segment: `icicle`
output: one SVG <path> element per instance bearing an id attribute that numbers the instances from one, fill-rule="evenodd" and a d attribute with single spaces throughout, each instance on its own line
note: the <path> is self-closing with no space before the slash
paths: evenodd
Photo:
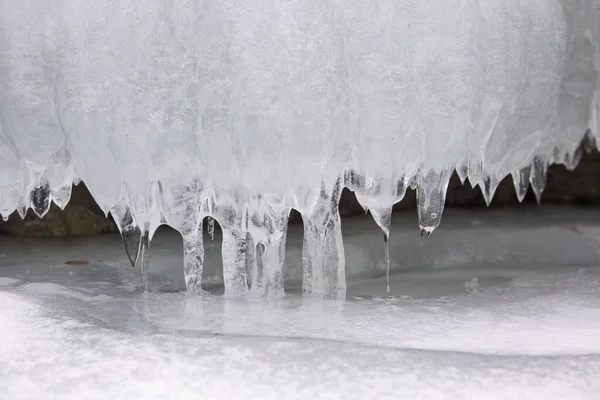
<path id="1" fill-rule="evenodd" d="M 246 260 L 247 270 L 248 272 L 248 264 L 251 264 L 250 268 L 249 283 L 250 291 L 255 298 L 261 297 L 262 292 L 264 267 L 263 261 L 263 255 L 265 251 L 265 245 L 261 242 L 254 244 L 254 241 L 248 243 L 248 250 Z M 252 257 L 248 257 L 248 253 L 252 253 Z"/>
<path id="2" fill-rule="evenodd" d="M 65 210 L 64 209 L 70 200 L 71 196 L 72 186 L 71 184 L 67 184 L 62 186 L 55 190 L 52 190 L 52 200 L 61 210 Z"/>
<path id="3" fill-rule="evenodd" d="M 385 230 L 383 233 L 384 239 L 385 254 L 386 268 L 386 289 L 389 294 L 390 291 L 390 259 L 389 238 L 389 232 L 386 234 Z"/>
<path id="4" fill-rule="evenodd" d="M 248 274 L 251 287 L 250 291 L 253 297 L 260 297 L 277 298 L 284 295 L 283 274 L 283 268 L 285 256 L 285 243 L 287 235 L 287 224 L 290 210 L 278 211 L 272 208 L 271 204 L 267 202 L 260 195 L 252 198 L 248 205 L 248 224 L 249 234 L 247 238 L 246 265 L 246 271 L 252 271 Z"/>
<path id="5" fill-rule="evenodd" d="M 31 207 L 34 212 L 39 218 L 43 218 L 49 210 L 51 204 L 50 193 L 50 189 L 47 183 L 39 186 L 34 189 L 31 195 Z"/>
<path id="6" fill-rule="evenodd" d="M 135 266 L 139 255 L 141 245 L 142 233 L 138 226 L 135 224 L 124 226 L 121 232 L 122 238 L 123 239 L 127 255 L 132 265 Z"/>
<path id="7" fill-rule="evenodd" d="M 204 259 L 203 232 L 202 220 L 195 231 L 183 237 L 184 251 L 184 274 L 187 290 L 196 293 L 202 293 L 201 283 Z"/>
<path id="8" fill-rule="evenodd" d="M 566 154 L 565 157 L 564 163 L 565 167 L 568 171 L 572 171 L 576 169 L 576 168 L 579 164 L 582 158 L 584 153 L 584 149 L 583 145 L 579 145 L 575 150 L 572 155 L 570 154 Z"/>
<path id="9" fill-rule="evenodd" d="M 361 190 L 359 191 L 364 191 L 366 184 L 365 177 L 361 175 L 354 169 L 347 169 L 344 173 L 344 185 L 349 189 L 355 192 Z"/>
<path id="10" fill-rule="evenodd" d="M 546 185 L 547 181 L 547 165 L 545 161 L 538 157 L 535 157 L 532 164 L 531 169 L 530 183 L 536 197 L 538 204 L 542 203 L 541 202 L 541 197 Z"/>
<path id="11" fill-rule="evenodd" d="M 494 196 L 496 190 L 499 184 L 498 180 L 492 176 L 488 176 L 483 179 L 483 184 L 480 188 L 485 201 L 487 206 L 490 206 Z"/>
<path id="12" fill-rule="evenodd" d="M 394 204 L 401 202 L 404 198 L 409 185 L 408 184 L 406 175 L 402 175 L 397 181 L 396 187 L 396 191 L 394 200 Z"/>
<path id="13" fill-rule="evenodd" d="M 258 243 L 256 247 L 255 262 L 257 273 L 254 278 L 260 281 L 258 292 L 261 296 L 265 296 L 269 298 L 276 298 L 284 295 L 283 269 L 285 258 L 285 244 L 287 237 L 287 226 L 289 210 L 279 214 L 274 211 L 269 212 L 265 215 L 266 241 Z"/>
<path id="14" fill-rule="evenodd" d="M 449 180 L 449 170 L 445 169 L 439 172 L 431 171 L 425 176 L 420 176 L 417 192 L 417 202 L 419 221 L 422 237 L 425 231 L 429 237 L 436 227 L 440 224 L 445 203 L 446 192 Z"/>
<path id="15" fill-rule="evenodd" d="M 185 184 L 169 185 L 158 181 L 158 203 L 160 211 L 161 219 L 181 233 L 183 244 L 183 272 L 187 290 L 198 294 L 202 293 L 201 284 L 204 257 L 203 234 L 203 212 L 200 199 L 201 185 L 197 179 L 193 179 Z"/>
<path id="16" fill-rule="evenodd" d="M 149 248 L 150 244 L 149 231 L 149 222 L 145 222 L 143 232 L 141 238 L 140 254 L 141 260 L 141 269 L 142 283 L 144 290 L 144 292 L 148 292 L 148 278 L 149 256 Z"/>
<path id="17" fill-rule="evenodd" d="M 141 243 L 141 237 L 142 233 L 134 219 L 129 207 L 118 203 L 110 212 L 121 234 L 123 240 L 127 255 L 132 266 L 136 265 Z"/>
<path id="18" fill-rule="evenodd" d="M 21 202 L 17 207 L 16 210 L 21 219 L 23 219 L 26 217 L 27 211 L 27 206 Z"/>
<path id="19" fill-rule="evenodd" d="M 371 207 L 370 211 L 374 219 L 383 232 L 384 240 L 384 247 L 386 266 L 386 274 L 387 292 L 390 292 L 390 283 L 389 279 L 390 273 L 390 263 L 389 244 L 389 240 L 391 225 L 391 220 L 392 206 L 388 207 Z"/>
<path id="20" fill-rule="evenodd" d="M 207 232 L 210 238 L 210 247 L 211 251 L 212 251 L 214 243 L 214 237 L 215 223 L 214 218 L 213 218 L 209 216 L 208 218 L 207 225 Z"/>
<path id="21" fill-rule="evenodd" d="M 247 249 L 246 233 L 235 229 L 222 227 L 223 242 L 222 247 L 223 275 L 226 297 L 237 297 L 246 294 L 248 290 L 246 275 L 246 247 Z"/>
<path id="22" fill-rule="evenodd" d="M 250 232 L 247 232 L 246 237 L 246 248 L 245 267 L 246 273 L 247 283 L 250 289 L 253 290 L 253 285 L 259 284 L 258 276 L 258 272 L 256 263 L 257 251 L 254 241 Z"/>
<path id="23" fill-rule="evenodd" d="M 513 171 L 511 174 L 513 179 L 513 183 L 515 188 L 516 195 L 519 202 L 523 201 L 525 197 L 529 187 L 529 183 L 531 171 L 531 166 L 527 166 L 517 171 Z"/>
<path id="24" fill-rule="evenodd" d="M 328 194 L 326 188 L 322 185 L 321 192 L 312 214 L 308 218 L 303 215 L 304 225 L 303 262 L 303 292 L 316 294 L 328 299 L 341 300 L 345 299 L 346 290 L 345 271 L 345 259 L 338 206 L 342 188 L 340 179 L 335 184 L 332 197 Z"/>
<path id="25" fill-rule="evenodd" d="M 469 171 L 468 166 L 468 165 L 460 163 L 459 164 L 456 168 L 456 173 L 460 180 L 462 185 L 464 185 L 467 179 Z"/>
<path id="26" fill-rule="evenodd" d="M 481 180 L 483 173 L 484 166 L 482 160 L 473 159 L 469 159 L 468 168 L 468 179 L 470 183 L 473 188 L 478 185 Z"/>

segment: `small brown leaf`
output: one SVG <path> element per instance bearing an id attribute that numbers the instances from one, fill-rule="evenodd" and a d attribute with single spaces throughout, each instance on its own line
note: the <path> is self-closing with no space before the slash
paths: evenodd
<path id="1" fill-rule="evenodd" d="M 74 266 L 83 265 L 87 265 L 89 262 L 85 260 L 72 260 L 70 261 L 66 261 L 65 264 L 68 265 Z"/>

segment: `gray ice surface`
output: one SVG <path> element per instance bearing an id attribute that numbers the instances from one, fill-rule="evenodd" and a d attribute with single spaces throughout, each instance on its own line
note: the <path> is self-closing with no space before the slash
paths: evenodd
<path id="1" fill-rule="evenodd" d="M 441 228 L 422 242 L 412 214 L 394 215 L 391 237 L 392 255 L 391 293 L 386 292 L 382 233 L 369 217 L 345 219 L 343 225 L 349 285 L 347 302 L 324 302 L 300 296 L 302 226 L 289 227 L 286 268 L 286 298 L 276 301 L 225 300 L 218 295 L 222 281 L 218 230 L 212 249 L 206 241 L 205 287 L 216 295 L 197 296 L 174 291 L 182 286 L 182 246 L 178 235 L 167 229 L 159 231 L 151 245 L 152 287 L 160 291 L 142 294 L 139 270 L 131 267 L 118 236 L 46 241 L 0 237 L 0 399 L 156 399 L 162 398 L 257 399 L 342 399 L 493 398 L 595 399 L 600 390 L 600 213 L 593 209 L 570 210 L 548 207 L 529 209 L 523 207 L 516 210 L 447 211 Z M 65 261 L 84 260 L 89 264 L 68 266 Z"/>

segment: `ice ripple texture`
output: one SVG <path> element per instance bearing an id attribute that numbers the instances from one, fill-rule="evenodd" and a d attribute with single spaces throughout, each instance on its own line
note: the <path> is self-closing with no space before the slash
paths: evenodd
<path id="1" fill-rule="evenodd" d="M 511 173 L 520 200 L 530 186 L 539 198 L 545 186 L 547 165 L 555 162 L 575 167 L 586 144 L 594 146 L 600 115 L 600 0 L 442 0 L 420 1 L 314 0 L 293 2 L 278 0 L 180 0 L 30 1 L 6 0 L 0 4 L 0 212 L 5 219 L 16 210 L 22 217 L 30 207 L 41 218 L 53 202 L 61 208 L 68 204 L 72 182 L 84 181 L 101 208 L 116 219 L 132 263 L 140 264 L 145 278 L 151 237 L 159 224 L 168 224 L 181 232 L 184 242 L 184 268 L 188 288 L 199 290 L 203 261 L 202 222 L 205 217 L 215 218 L 223 229 L 225 295 L 282 296 L 287 218 L 292 207 L 302 214 L 305 228 L 303 291 L 328 298 L 342 298 L 345 292 L 344 259 L 338 203 L 342 188 L 349 187 L 388 235 L 393 204 L 401 200 L 409 186 L 417 189 L 419 222 L 422 232 L 431 233 L 441 222 L 448 180 L 455 170 L 460 178 L 480 187 L 489 203 L 500 180 Z"/>

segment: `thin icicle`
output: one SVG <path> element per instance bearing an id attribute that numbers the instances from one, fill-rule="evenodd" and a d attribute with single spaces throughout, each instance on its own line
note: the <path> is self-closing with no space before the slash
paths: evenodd
<path id="1" fill-rule="evenodd" d="M 395 194 L 394 199 L 394 204 L 401 202 L 404 198 L 406 194 L 406 192 L 409 186 L 407 178 L 407 176 L 403 174 L 397 179 Z"/>
<path id="2" fill-rule="evenodd" d="M 383 232 L 384 242 L 385 251 L 386 271 L 386 289 L 389 294 L 390 290 L 390 259 L 389 238 L 389 233 Z"/>
<path id="3" fill-rule="evenodd" d="M 211 244 L 211 249 L 212 251 L 214 240 L 215 223 L 214 218 L 213 218 L 209 216 L 208 219 L 208 221 L 207 232 L 210 238 Z"/>
<path id="4" fill-rule="evenodd" d="M 263 285 L 264 261 L 265 245 L 261 242 L 259 242 L 254 245 L 254 241 L 252 241 L 252 246 L 248 246 L 253 255 L 252 260 L 251 283 L 252 281 L 250 290 L 254 297 L 260 297 L 263 292 Z M 249 262 L 251 258 L 247 257 L 247 262 Z"/>
<path id="5" fill-rule="evenodd" d="M 247 283 L 250 289 L 252 290 L 253 285 L 258 282 L 256 271 L 256 259 L 257 255 L 256 246 L 250 232 L 247 232 L 246 237 L 246 249 L 245 266 Z"/>
<path id="6" fill-rule="evenodd" d="M 148 292 L 148 279 L 149 257 L 149 249 L 150 245 L 149 230 L 149 222 L 145 222 L 143 232 L 141 238 L 140 254 L 141 260 L 141 270 L 142 284 L 144 292 Z"/>
<path id="7" fill-rule="evenodd" d="M 225 297 L 237 297 L 248 293 L 248 286 L 246 276 L 246 250 L 247 244 L 246 237 L 246 233 L 233 229 L 222 228 L 223 242 L 222 246 L 223 274 L 225 293 Z"/>
<path id="8" fill-rule="evenodd" d="M 386 277 L 387 291 L 390 292 L 390 260 L 389 243 L 389 239 L 391 227 L 391 222 L 392 206 L 387 207 L 370 207 L 371 214 L 378 225 L 382 229 L 384 240 L 384 247 L 386 267 Z"/>

